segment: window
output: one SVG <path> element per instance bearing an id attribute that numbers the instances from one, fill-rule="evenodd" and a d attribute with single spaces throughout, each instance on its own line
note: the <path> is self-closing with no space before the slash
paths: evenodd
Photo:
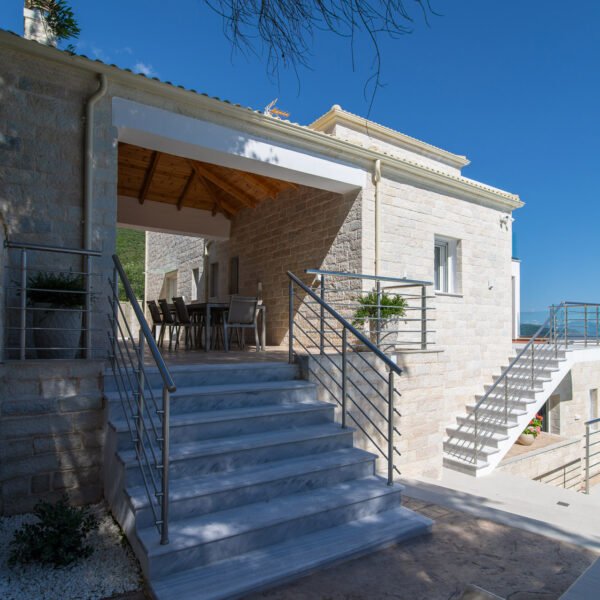
<path id="1" fill-rule="evenodd" d="M 457 293 L 457 249 L 458 241 L 439 237 L 436 237 L 434 248 L 434 284 L 436 292 L 445 293 Z"/>
<path id="2" fill-rule="evenodd" d="M 239 294 L 239 257 L 233 257 L 230 259 L 229 278 L 229 294 Z"/>
<path id="3" fill-rule="evenodd" d="M 195 267 L 192 271 L 192 289 L 191 293 L 192 297 L 192 301 L 199 300 L 201 296 L 200 283 L 201 285 L 200 276 L 200 269 Z"/>
<path id="4" fill-rule="evenodd" d="M 589 420 L 598 418 L 598 389 L 589 389 Z"/>
<path id="5" fill-rule="evenodd" d="M 209 294 L 211 298 L 217 298 L 219 295 L 219 262 L 215 262 L 210 264 L 210 279 Z"/>
<path id="6" fill-rule="evenodd" d="M 177 271 L 172 271 L 165 274 L 161 291 L 160 298 L 164 298 L 171 302 L 173 297 L 177 295 L 177 275 L 178 275 Z"/>

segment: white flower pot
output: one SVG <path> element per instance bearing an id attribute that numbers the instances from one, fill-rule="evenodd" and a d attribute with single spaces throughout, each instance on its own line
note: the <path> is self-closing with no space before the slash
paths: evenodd
<path id="1" fill-rule="evenodd" d="M 42 304 L 35 304 L 34 308 L 42 308 L 46 310 L 35 310 L 33 318 L 34 332 L 34 341 L 37 352 L 37 358 L 44 359 L 74 359 L 80 353 L 82 329 L 82 312 L 78 310 L 58 310 Z"/>

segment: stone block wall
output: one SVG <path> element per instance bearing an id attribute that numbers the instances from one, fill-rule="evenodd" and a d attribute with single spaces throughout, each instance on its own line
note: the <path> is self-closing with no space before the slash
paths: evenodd
<path id="1" fill-rule="evenodd" d="M 192 269 L 199 269 L 201 293 L 204 291 L 204 277 L 203 270 L 205 241 L 201 238 L 148 231 L 146 235 L 146 300 L 155 300 L 166 297 L 164 291 L 165 275 L 173 271 L 177 271 L 177 294 L 185 297 L 187 302 L 194 299 Z"/>
<path id="2" fill-rule="evenodd" d="M 103 496 L 102 481 L 102 448 L 104 441 L 105 422 L 102 377 L 104 366 L 103 361 L 27 361 L 0 365 L 0 514 L 16 514 L 30 511 L 38 500 L 54 501 L 66 492 L 75 505 L 98 502 Z"/>
<path id="3" fill-rule="evenodd" d="M 283 192 L 273 201 L 265 201 L 255 208 L 242 210 L 232 220 L 230 241 L 214 242 L 209 248 L 209 262 L 219 262 L 219 294 L 222 299 L 228 294 L 229 262 L 230 257 L 239 257 L 239 290 L 242 295 L 257 295 L 258 283 L 262 283 L 262 297 L 267 309 L 267 343 L 273 345 L 286 343 L 288 330 L 288 279 L 285 272 L 290 271 L 310 284 L 314 278 L 305 274 L 305 269 L 314 268 L 358 272 L 361 264 L 361 196 L 351 195 L 344 196 L 308 187 L 301 187 L 296 190 Z"/>

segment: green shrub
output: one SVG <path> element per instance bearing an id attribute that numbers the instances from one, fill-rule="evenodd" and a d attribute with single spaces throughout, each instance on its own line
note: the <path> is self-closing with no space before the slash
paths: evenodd
<path id="1" fill-rule="evenodd" d="M 28 283 L 28 288 L 38 288 L 28 291 L 28 297 L 31 302 L 40 303 L 47 303 L 54 307 L 82 307 L 85 303 L 85 286 L 83 276 L 63 273 L 55 273 L 41 272 L 29 278 Z"/>
<path id="2" fill-rule="evenodd" d="M 92 554 L 93 549 L 84 543 L 89 533 L 98 527 L 97 519 L 84 508 L 76 508 L 69 505 L 67 495 L 54 504 L 46 502 L 40 502 L 35 506 L 33 514 L 38 518 L 38 522 L 23 525 L 15 534 L 10 544 L 11 549 L 9 559 L 9 564 L 38 562 L 53 565 L 57 567 L 68 565 L 81 558 L 86 558 Z"/>
<path id="3" fill-rule="evenodd" d="M 366 295 L 355 298 L 361 306 L 355 311 L 354 316 L 353 325 L 362 325 L 369 319 L 378 319 L 378 297 L 376 291 L 371 291 Z M 396 295 L 391 295 L 382 291 L 379 304 L 381 305 L 380 316 L 381 319 L 387 319 L 394 316 L 401 317 L 405 315 L 407 303 L 403 297 Z"/>

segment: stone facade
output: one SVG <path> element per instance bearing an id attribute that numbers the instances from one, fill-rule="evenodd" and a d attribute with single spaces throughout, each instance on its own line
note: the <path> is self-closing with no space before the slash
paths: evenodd
<path id="1" fill-rule="evenodd" d="M 22 363 L 14 362 L 0 367 L 0 515 L 28 512 L 38 500 L 56 500 L 65 492 L 74 504 L 85 504 L 99 501 L 103 495 L 101 470 L 105 420 L 102 381 L 104 366 L 102 361 L 27 361 Z"/>
<path id="2" fill-rule="evenodd" d="M 145 278 L 146 300 L 156 300 L 167 297 L 165 276 L 170 273 L 175 273 L 176 281 L 176 295 L 183 296 L 187 301 L 204 299 L 204 248 L 205 242 L 202 238 L 149 231 L 146 235 L 146 257 Z M 196 268 L 199 282 L 197 287 L 194 279 L 194 272 Z"/>

